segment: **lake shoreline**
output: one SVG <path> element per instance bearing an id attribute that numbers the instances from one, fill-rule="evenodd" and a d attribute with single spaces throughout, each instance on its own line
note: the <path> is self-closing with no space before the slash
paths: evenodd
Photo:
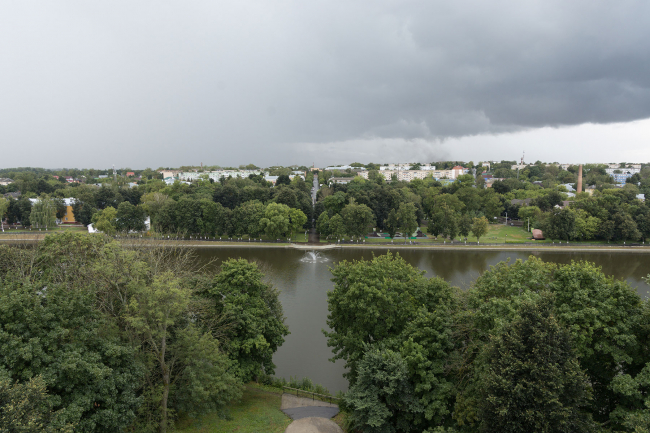
<path id="1" fill-rule="evenodd" d="M 279 243 L 275 244 L 250 242 L 179 241 L 174 240 L 163 241 L 148 239 L 141 242 L 155 245 L 162 244 L 205 249 L 216 248 L 273 248 L 292 249 L 308 251 L 320 251 L 338 249 L 356 249 L 389 250 L 393 249 L 404 250 L 431 250 L 442 251 L 447 250 L 470 251 L 523 251 L 540 252 L 544 251 L 585 252 L 650 253 L 650 246 L 623 246 L 619 245 L 611 246 L 564 246 L 544 244 L 544 246 L 520 245 L 515 244 L 505 245 L 473 245 L 453 244 L 439 245 L 385 244 L 326 244 L 318 245 Z M 43 239 L 46 235 L 37 235 L 33 237 L 6 239 L 0 238 L 0 243 L 15 244 L 28 244 L 37 243 Z"/>

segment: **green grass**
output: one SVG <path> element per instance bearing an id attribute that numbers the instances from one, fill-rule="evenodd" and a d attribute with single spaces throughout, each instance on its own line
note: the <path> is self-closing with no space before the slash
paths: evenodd
<path id="1" fill-rule="evenodd" d="M 19 230 L 5 228 L 4 232 L 0 231 L 0 235 L 31 234 L 41 234 L 54 233 L 68 231 L 75 231 L 86 232 L 89 230 L 85 227 L 73 226 L 65 225 L 61 225 L 54 228 L 50 228 L 46 231 L 44 229 L 40 231 L 37 229 L 28 230 L 30 229 L 17 229 Z"/>
<path id="2" fill-rule="evenodd" d="M 212 413 L 198 419 L 186 419 L 178 423 L 177 432 L 185 433 L 283 433 L 291 422 L 290 418 L 280 411 L 281 399 L 281 394 L 268 391 L 248 384 L 241 400 L 228 406 L 231 420 L 221 419 L 217 413 Z"/>

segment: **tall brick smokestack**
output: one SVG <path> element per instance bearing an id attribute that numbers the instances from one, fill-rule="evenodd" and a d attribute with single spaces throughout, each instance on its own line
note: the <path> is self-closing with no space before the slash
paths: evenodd
<path id="1" fill-rule="evenodd" d="M 582 192 L 582 184 L 583 168 L 582 163 L 579 167 L 578 179 L 577 184 L 577 193 L 578 193 Z"/>

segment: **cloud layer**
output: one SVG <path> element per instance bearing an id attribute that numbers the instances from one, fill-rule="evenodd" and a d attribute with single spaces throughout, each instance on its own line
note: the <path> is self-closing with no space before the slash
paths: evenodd
<path id="1" fill-rule="evenodd" d="M 230 165 L 251 162 L 265 165 L 311 161 L 327 163 L 356 154 L 358 160 L 386 161 L 400 156 L 405 147 L 423 157 L 452 154 L 462 159 L 475 159 L 470 145 L 465 156 L 457 155 L 466 137 L 484 137 L 546 127 L 627 122 L 650 117 L 650 30 L 647 24 L 650 8 L 648 1 L 480 1 L 227 1 L 213 2 L 83 2 L 11 2 L 0 9 L 0 127 L 0 140 L 17 152 L 2 158 L 0 165 L 108 166 L 114 163 L 136 167 L 198 163 Z M 495 159 L 501 149 L 497 139 Z M 541 155 L 539 159 L 563 159 Z"/>

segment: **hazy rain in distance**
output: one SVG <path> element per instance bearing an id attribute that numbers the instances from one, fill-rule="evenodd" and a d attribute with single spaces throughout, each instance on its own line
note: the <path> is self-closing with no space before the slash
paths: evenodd
<path id="1" fill-rule="evenodd" d="M 501 1 L 277 1 L 217 1 L 5 2 L 0 9 L 0 133 L 3 151 L 1 166 L 84 167 L 154 167 L 204 163 L 226 165 L 320 164 L 455 159 L 518 159 L 523 149 L 532 160 L 571 162 L 650 161 L 650 26 L 650 3 L 646 1 L 607 2 L 588 0 Z"/>

